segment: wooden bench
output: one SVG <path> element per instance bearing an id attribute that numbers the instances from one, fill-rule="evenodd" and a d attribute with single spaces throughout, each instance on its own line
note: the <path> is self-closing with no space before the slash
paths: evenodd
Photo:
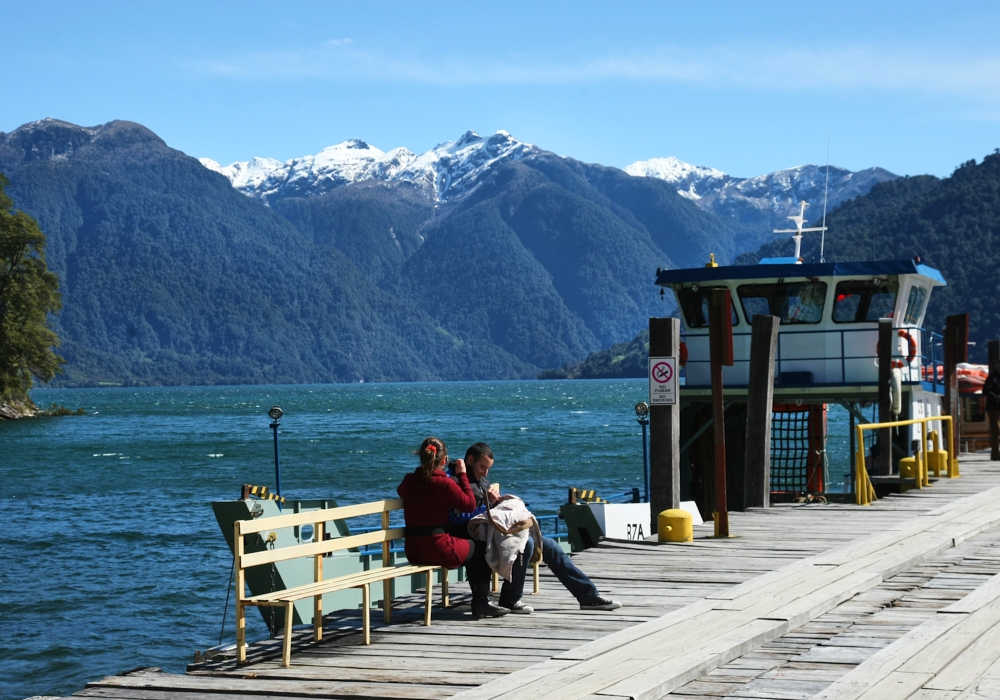
<path id="1" fill-rule="evenodd" d="M 313 597 L 313 618 L 314 640 L 322 640 L 322 596 L 327 593 L 354 588 L 362 589 L 362 606 L 363 644 L 370 644 L 370 584 L 383 582 L 383 616 L 386 623 L 391 623 L 392 605 L 391 579 L 417 574 L 427 575 L 424 625 L 431 625 L 432 579 L 434 570 L 441 567 L 406 564 L 390 565 L 390 542 L 404 537 L 404 528 L 389 528 L 389 513 L 404 508 L 401 498 L 349 506 L 317 510 L 252 520 L 239 520 L 234 523 L 235 549 L 237 662 L 246 663 L 246 607 L 251 606 L 272 606 L 285 608 L 285 617 L 282 666 L 289 667 L 295 601 Z M 245 595 L 245 573 L 248 568 L 304 557 L 313 558 L 314 579 L 312 583 L 268 593 L 250 596 Z M 325 554 L 382 543 L 382 567 L 328 579 L 323 577 L 323 559 Z M 245 552 L 244 536 L 311 524 L 314 528 L 312 541 L 292 546 L 249 553 Z M 324 539 L 326 522 L 381 513 L 381 529 L 360 534 Z M 448 573 L 442 569 L 443 607 L 448 607 Z"/>

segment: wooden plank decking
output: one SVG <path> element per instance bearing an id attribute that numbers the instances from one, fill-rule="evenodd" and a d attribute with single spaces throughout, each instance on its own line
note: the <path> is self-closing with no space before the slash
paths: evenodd
<path id="1" fill-rule="evenodd" d="M 937 481 L 933 487 L 876 502 L 873 506 L 831 505 L 786 506 L 731 515 L 732 540 L 711 540 L 711 526 L 696 527 L 696 542 L 684 545 L 610 542 L 574 556 L 603 592 L 622 601 L 624 608 L 609 612 L 583 611 L 543 566 L 542 593 L 525 598 L 536 609 L 535 615 L 472 621 L 465 595 L 452 594 L 456 608 L 434 611 L 433 627 L 420 626 L 422 595 L 394 615 L 394 625 L 374 627 L 371 647 L 360 646 L 359 612 L 328 616 L 323 642 L 314 645 L 309 631 L 297 632 L 291 668 L 280 667 L 280 642 L 268 639 L 250 647 L 250 665 L 237 667 L 231 658 L 220 657 L 190 667 L 186 675 L 145 671 L 95 681 L 76 696 L 195 700 L 237 697 L 449 698 L 606 698 L 707 697 L 806 698 L 833 690 L 858 665 L 894 643 L 891 637 L 862 637 L 865 621 L 882 613 L 876 601 L 899 600 L 930 583 L 912 584 L 930 570 L 939 572 L 958 550 L 979 551 L 977 541 L 1000 541 L 1000 465 L 975 455 L 961 457 L 963 479 Z M 979 559 L 979 569 L 943 580 L 954 588 L 928 588 L 951 603 L 1000 570 L 1000 561 Z M 793 659 L 821 646 L 845 650 L 854 663 L 823 664 Z M 798 686 L 765 685 L 777 667 L 793 674 Z M 938 612 L 932 608 L 918 621 L 893 627 L 900 637 Z M 774 649 L 787 660 L 774 665 Z"/>

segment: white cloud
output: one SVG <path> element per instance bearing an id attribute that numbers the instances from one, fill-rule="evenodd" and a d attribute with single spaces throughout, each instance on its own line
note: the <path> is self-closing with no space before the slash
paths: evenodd
<path id="1" fill-rule="evenodd" d="M 661 84 L 683 84 L 703 87 L 763 91 L 796 92 L 805 90 L 896 91 L 911 93 L 964 95 L 994 101 L 1000 93 L 1000 52 L 974 53 L 946 50 L 873 47 L 812 47 L 745 44 L 699 48 L 668 46 L 654 49 L 560 61 L 526 58 L 503 60 L 459 56 L 425 57 L 401 55 L 358 47 L 351 39 L 331 39 L 319 47 L 300 50 L 251 51 L 238 55 L 190 62 L 186 65 L 201 75 L 250 80 L 304 80 L 399 82 L 445 86 L 563 84 L 583 84 L 616 81 Z"/>

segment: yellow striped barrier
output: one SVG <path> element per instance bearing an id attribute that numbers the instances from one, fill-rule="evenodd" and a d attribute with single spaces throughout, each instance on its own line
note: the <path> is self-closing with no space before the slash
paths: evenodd
<path id="1" fill-rule="evenodd" d="M 943 415 L 892 422 L 861 424 L 857 425 L 856 484 L 855 494 L 857 505 L 870 505 L 876 498 L 874 488 L 868 474 L 865 463 L 864 431 L 921 424 L 922 437 L 920 450 L 914 455 L 916 468 L 915 472 L 917 489 L 930 485 L 928 473 L 929 462 L 933 459 L 935 476 L 938 476 L 942 456 L 937 439 L 936 430 L 932 434 L 934 442 L 933 456 L 928 454 L 927 446 L 928 442 L 927 424 L 931 422 L 941 422 L 943 431 L 947 422 L 947 454 L 946 476 L 952 478 L 960 478 L 957 456 L 955 450 L 951 416 Z"/>
<path id="2" fill-rule="evenodd" d="M 264 486 L 258 486 L 244 483 L 242 491 L 242 499 L 246 499 L 252 496 L 262 500 L 273 500 L 283 504 L 286 499 L 269 491 L 268 487 Z"/>

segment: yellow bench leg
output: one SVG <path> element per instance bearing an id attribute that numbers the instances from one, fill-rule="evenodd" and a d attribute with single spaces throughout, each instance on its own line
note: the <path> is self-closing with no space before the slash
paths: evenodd
<path id="1" fill-rule="evenodd" d="M 448 569 L 442 568 L 442 599 L 443 607 L 446 609 L 450 607 L 449 587 L 449 577 L 450 573 Z"/>
<path id="2" fill-rule="evenodd" d="M 383 621 L 387 624 L 391 624 L 392 614 L 392 581 L 386 578 L 383 582 Z"/>
<path id="3" fill-rule="evenodd" d="M 245 607 L 241 601 L 237 601 L 236 610 L 236 627 L 237 649 L 237 662 L 240 664 L 246 664 L 246 632 Z"/>
<path id="4" fill-rule="evenodd" d="M 492 576 L 492 592 L 495 593 L 499 592 L 500 589 L 499 584 L 499 577 L 497 573 L 493 571 Z"/>
<path id="5" fill-rule="evenodd" d="M 313 627 L 314 625 L 314 641 L 318 642 L 322 640 L 323 628 L 322 595 L 318 595 L 314 597 Z"/>
<path id="6" fill-rule="evenodd" d="M 363 645 L 370 645 L 371 642 L 370 637 L 370 589 L 368 584 L 362 585 L 362 594 L 363 598 L 362 609 L 363 637 Z"/>
<path id="7" fill-rule="evenodd" d="M 431 626 L 432 595 L 433 593 L 433 580 L 432 580 L 434 569 L 428 569 L 426 573 L 426 586 L 425 607 L 424 626 Z"/>
<path id="8" fill-rule="evenodd" d="M 538 594 L 540 590 L 540 581 L 539 566 L 539 562 L 536 561 L 533 565 L 533 594 Z"/>
<path id="9" fill-rule="evenodd" d="M 286 668 L 290 667 L 290 659 L 292 636 L 292 631 L 294 615 L 294 602 L 288 602 L 285 606 L 285 620 L 284 637 L 282 661 L 282 666 Z"/>

